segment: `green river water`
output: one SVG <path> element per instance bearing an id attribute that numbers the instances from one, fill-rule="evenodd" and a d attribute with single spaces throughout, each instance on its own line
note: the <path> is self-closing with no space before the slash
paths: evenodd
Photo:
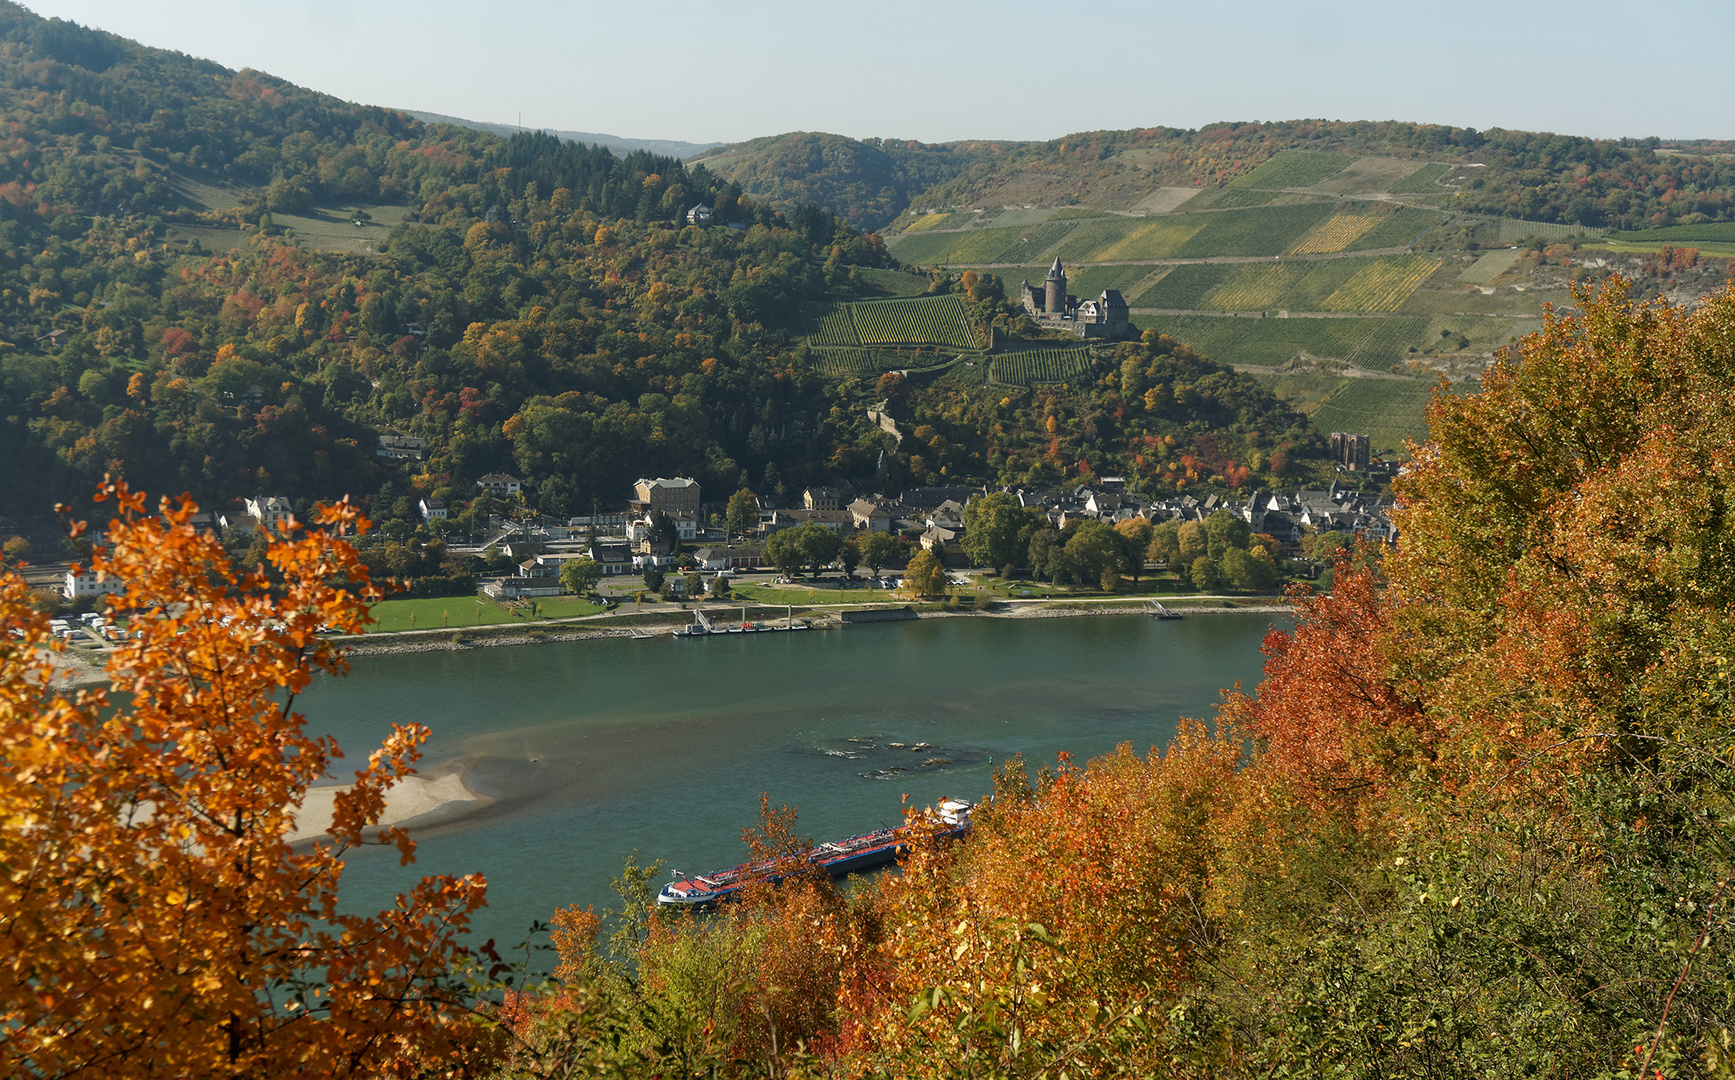
<path id="1" fill-rule="evenodd" d="M 821 840 L 901 821 L 901 796 L 925 806 L 945 795 L 976 799 L 990 790 L 993 764 L 1021 752 L 1033 768 L 1065 750 L 1081 762 L 1127 741 L 1141 752 L 1168 742 L 1180 716 L 1208 717 L 1221 688 L 1257 682 L 1270 615 L 1224 614 L 1161 622 L 1142 616 L 1013 620 L 960 618 L 706 639 L 617 639 L 360 658 L 347 678 L 319 680 L 298 702 L 313 732 L 333 734 L 358 765 L 395 722 L 422 722 L 434 730 L 421 767 L 430 774 L 461 766 L 469 786 L 498 800 L 477 816 L 420 832 L 417 864 L 402 869 L 394 852 L 374 847 L 351 852 L 343 886 L 346 907 L 377 910 L 421 874 L 483 872 L 489 880 L 489 906 L 475 925 L 480 937 L 517 942 L 532 922 L 569 903 L 613 904 L 609 883 L 630 853 L 693 873 L 742 861 L 741 828 L 756 823 L 759 792 L 799 809 L 798 832 Z"/>

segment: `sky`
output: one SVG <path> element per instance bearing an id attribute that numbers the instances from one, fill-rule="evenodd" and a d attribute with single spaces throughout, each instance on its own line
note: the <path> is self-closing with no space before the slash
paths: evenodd
<path id="1" fill-rule="evenodd" d="M 1395 120 L 1605 137 L 1735 138 L 1735 4 L 1727 0 L 1448 0 L 1250 0 L 979 4 L 890 0 L 848 5 L 816 0 L 663 0 L 654 4 L 576 0 L 23 0 L 31 10 L 239 68 L 250 67 L 343 99 L 491 122 L 649 139 L 728 142 L 798 130 L 936 142 L 964 139 L 1045 140 L 1079 131 L 1305 118 Z"/>

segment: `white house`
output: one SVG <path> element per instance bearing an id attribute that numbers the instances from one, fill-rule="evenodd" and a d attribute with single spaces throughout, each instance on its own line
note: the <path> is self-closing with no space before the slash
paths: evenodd
<path id="1" fill-rule="evenodd" d="M 63 591 L 66 600 L 74 600 L 84 597 L 118 593 L 124 590 L 124 584 L 112 576 L 106 576 L 99 580 L 95 572 L 86 568 L 82 574 L 75 574 L 70 570 L 66 573 Z"/>

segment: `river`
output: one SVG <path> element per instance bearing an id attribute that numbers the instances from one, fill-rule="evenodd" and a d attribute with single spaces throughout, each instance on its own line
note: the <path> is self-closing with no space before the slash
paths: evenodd
<path id="1" fill-rule="evenodd" d="M 350 853 L 343 888 L 345 908 L 378 910 L 419 874 L 483 872 L 489 880 L 489 907 L 477 921 L 478 936 L 516 943 L 531 924 L 569 903 L 611 905 L 610 883 L 629 854 L 698 873 L 744 859 L 741 829 L 756 822 L 759 792 L 799 810 L 798 832 L 822 840 L 901 820 L 901 796 L 926 806 L 945 794 L 974 799 L 988 793 L 993 765 L 1020 752 L 1033 768 L 1065 750 L 1082 761 L 1129 741 L 1140 752 L 1169 741 L 1181 716 L 1208 717 L 1221 688 L 1257 682 L 1270 615 L 1222 614 L 1167 621 L 1131 616 L 1013 620 L 958 617 L 804 632 L 692 639 L 614 639 L 359 658 L 343 679 L 321 678 L 297 702 L 313 732 L 333 735 L 359 764 L 395 722 L 425 722 L 433 731 L 421 767 L 430 774 L 459 766 L 471 788 L 498 800 L 475 818 L 419 832 L 418 863 L 401 869 L 394 851 L 372 847 Z"/>

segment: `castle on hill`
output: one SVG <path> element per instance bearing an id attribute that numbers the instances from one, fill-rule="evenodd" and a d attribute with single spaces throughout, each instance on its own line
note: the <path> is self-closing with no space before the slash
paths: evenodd
<path id="1" fill-rule="evenodd" d="M 1062 329 L 1082 337 L 1116 338 L 1124 335 L 1130 328 L 1128 305 L 1118 290 L 1105 289 L 1098 299 L 1084 301 L 1067 293 L 1067 279 L 1060 260 L 1057 256 L 1042 287 L 1034 286 L 1026 280 L 1021 284 L 1024 310 L 1040 325 L 1046 328 Z"/>

